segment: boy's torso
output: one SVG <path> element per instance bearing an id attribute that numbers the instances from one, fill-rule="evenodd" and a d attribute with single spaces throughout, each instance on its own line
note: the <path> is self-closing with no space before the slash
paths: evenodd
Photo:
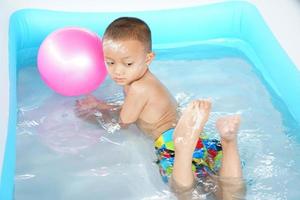
<path id="1" fill-rule="evenodd" d="M 146 103 L 136 122 L 138 127 L 144 132 L 150 135 L 154 139 L 158 138 L 163 132 L 175 126 L 177 121 L 177 103 L 169 92 L 159 80 L 150 72 L 148 72 L 141 79 L 137 80 L 143 87 L 143 97 L 140 98 L 146 98 Z M 126 86 L 124 88 L 125 96 L 130 86 Z"/>

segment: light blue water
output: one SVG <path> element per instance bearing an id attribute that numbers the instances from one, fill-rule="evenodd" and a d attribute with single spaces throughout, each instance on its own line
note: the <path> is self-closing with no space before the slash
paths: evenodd
<path id="1" fill-rule="evenodd" d="M 151 140 L 143 135 L 135 126 L 110 134 L 98 125 L 92 125 L 77 118 L 73 113 L 75 97 L 62 97 L 52 92 L 41 80 L 35 66 L 29 66 L 19 71 L 18 86 L 18 95 L 19 117 L 17 131 L 17 154 L 15 184 L 15 200 L 86 199 L 137 199 L 175 199 L 167 187 L 161 180 L 157 166 L 153 163 L 155 156 Z M 300 181 L 300 148 L 298 135 L 300 128 L 290 116 L 283 103 L 268 88 L 248 61 L 238 52 L 216 46 L 191 46 L 191 47 L 161 50 L 157 51 L 157 59 L 151 64 L 151 70 L 167 87 L 183 106 L 193 99 L 204 98 L 211 98 L 213 105 L 211 116 L 206 128 L 210 132 L 212 137 L 216 137 L 214 126 L 217 117 L 228 114 L 239 113 L 242 117 L 242 122 L 239 134 L 239 149 L 243 164 L 243 170 L 244 176 L 247 181 L 247 199 L 297 199 L 300 195 L 299 187 Z M 100 98 L 117 101 L 122 100 L 122 91 L 108 79 L 94 94 Z"/>

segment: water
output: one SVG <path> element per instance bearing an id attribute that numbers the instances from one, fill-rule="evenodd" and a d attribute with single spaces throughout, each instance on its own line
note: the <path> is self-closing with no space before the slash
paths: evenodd
<path id="1" fill-rule="evenodd" d="M 94 125 L 77 118 L 73 113 L 76 97 L 62 97 L 51 91 L 41 80 L 35 66 L 26 66 L 19 71 L 18 88 L 18 100 L 19 116 L 17 130 L 17 153 L 15 183 L 15 200 L 56 199 L 81 199 L 130 199 L 134 200 L 171 199 L 175 198 L 161 179 L 157 167 L 154 163 L 155 157 L 151 139 L 144 136 L 133 124 L 129 129 L 109 134 L 98 125 Z M 219 116 L 237 113 L 242 115 L 242 122 L 239 134 L 239 149 L 243 165 L 243 171 L 247 184 L 247 199 L 298 199 L 300 192 L 298 188 L 300 183 L 300 146 L 298 141 L 299 125 L 295 123 L 282 102 L 273 94 L 259 77 L 254 68 L 241 54 L 217 47 L 193 46 L 187 48 L 171 49 L 157 51 L 157 59 L 151 64 L 151 70 L 168 88 L 179 101 L 183 107 L 191 100 L 201 98 L 210 98 L 213 104 L 211 116 L 206 128 L 212 137 L 216 137 L 214 123 Z M 110 101 L 122 101 L 123 96 L 121 89 L 108 78 L 94 94 L 98 97 Z"/>

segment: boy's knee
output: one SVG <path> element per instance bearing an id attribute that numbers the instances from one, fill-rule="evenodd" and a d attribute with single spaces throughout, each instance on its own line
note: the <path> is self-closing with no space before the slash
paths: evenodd
<path id="1" fill-rule="evenodd" d="M 226 200 L 227 199 L 245 199 L 246 191 L 246 186 L 245 181 L 241 178 L 220 178 L 219 181 L 219 185 L 222 192 L 222 199 Z"/>
<path id="2" fill-rule="evenodd" d="M 172 191 L 177 195 L 181 195 L 185 194 L 186 195 L 190 193 L 191 194 L 193 190 L 194 190 L 196 185 L 196 181 L 194 180 L 192 184 L 188 185 L 183 185 L 179 183 L 174 180 L 173 176 L 172 175 L 169 179 L 169 184 Z"/>

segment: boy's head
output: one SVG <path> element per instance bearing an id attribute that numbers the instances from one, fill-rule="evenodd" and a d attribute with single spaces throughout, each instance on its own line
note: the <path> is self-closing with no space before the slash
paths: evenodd
<path id="1" fill-rule="evenodd" d="M 151 30 L 150 29 L 146 23 L 140 19 L 132 17 L 122 17 L 113 21 L 106 29 L 104 35 L 103 40 L 109 39 L 114 40 L 136 40 L 142 43 L 148 53 L 152 51 L 152 49 Z"/>
<path id="2" fill-rule="evenodd" d="M 136 80 L 140 79 L 146 72 L 150 63 L 154 57 L 154 53 L 152 51 L 151 33 L 150 29 L 147 24 L 143 21 L 137 18 L 129 17 L 122 17 L 117 19 L 110 24 L 105 31 L 103 38 L 103 42 L 104 54 L 107 67 L 110 75 L 114 81 L 121 85 L 127 85 L 131 83 Z"/>

